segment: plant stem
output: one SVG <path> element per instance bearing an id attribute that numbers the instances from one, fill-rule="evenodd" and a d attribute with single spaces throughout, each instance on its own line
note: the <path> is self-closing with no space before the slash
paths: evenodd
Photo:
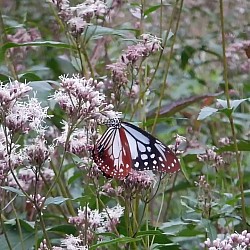
<path id="1" fill-rule="evenodd" d="M 236 155 L 236 162 L 238 173 L 239 182 L 240 186 L 239 185 L 241 196 L 242 216 L 242 220 L 243 228 L 246 228 L 246 220 L 245 199 L 244 195 L 243 178 L 243 173 L 241 170 L 240 154 L 238 150 L 237 140 L 235 130 L 234 121 L 232 115 L 233 114 L 230 114 L 229 119 L 231 129 L 234 143 L 234 148 Z M 231 108 L 230 103 L 229 87 L 228 76 L 226 53 L 225 43 L 226 43 L 225 39 L 224 20 L 224 13 L 223 0 L 220 0 L 220 11 L 221 31 L 222 38 L 223 58 L 224 75 L 225 87 L 225 94 L 227 102 L 227 106 L 229 110 Z"/>
<path id="2" fill-rule="evenodd" d="M 170 64 L 173 52 L 175 42 L 179 25 L 181 13 L 182 12 L 183 4 L 184 0 L 181 0 L 181 1 L 178 13 L 177 21 L 175 27 L 173 39 L 167 62 L 166 68 L 164 72 L 164 78 L 163 76 L 162 86 L 160 91 L 160 95 L 158 107 L 156 113 L 153 124 L 151 133 L 153 133 L 160 113 L 161 105 L 165 92 L 165 90 L 167 86 L 166 81 L 167 83 L 167 78 L 170 66 Z M 173 10 L 174 13 L 176 11 L 177 7 Z M 176 1 L 176 6 L 177 4 L 178 2 L 178 0 Z"/>

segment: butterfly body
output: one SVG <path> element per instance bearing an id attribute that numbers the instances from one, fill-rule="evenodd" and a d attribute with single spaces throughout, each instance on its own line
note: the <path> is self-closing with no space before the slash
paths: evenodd
<path id="1" fill-rule="evenodd" d="M 94 161 L 105 175 L 119 179 L 124 179 L 133 168 L 138 171 L 149 170 L 171 173 L 178 171 L 180 168 L 180 164 L 174 153 L 170 149 L 157 139 L 145 131 L 129 123 L 121 121 L 117 119 L 113 119 L 105 124 L 109 127 L 97 142 L 93 150 L 93 159 Z"/>

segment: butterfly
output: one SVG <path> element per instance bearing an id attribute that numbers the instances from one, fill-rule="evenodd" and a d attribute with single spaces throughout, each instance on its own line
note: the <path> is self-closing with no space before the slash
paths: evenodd
<path id="1" fill-rule="evenodd" d="M 108 128 L 95 145 L 92 154 L 94 161 L 102 172 L 107 176 L 119 179 L 123 179 L 127 177 L 132 169 L 139 171 L 150 170 L 162 172 L 173 173 L 180 169 L 180 164 L 178 159 L 172 151 L 160 141 L 147 132 L 132 124 L 124 122 L 117 118 L 107 120 L 105 124 Z"/>

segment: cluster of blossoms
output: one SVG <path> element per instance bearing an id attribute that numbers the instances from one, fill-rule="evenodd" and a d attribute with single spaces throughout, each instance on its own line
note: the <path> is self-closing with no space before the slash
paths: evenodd
<path id="1" fill-rule="evenodd" d="M 40 171 L 38 179 L 35 173 L 35 170 L 30 167 L 28 168 L 22 168 L 18 170 L 18 173 L 15 173 L 16 179 L 17 179 L 19 184 L 22 188 L 23 190 L 27 191 L 34 188 L 34 185 L 41 189 L 41 188 L 44 184 L 44 181 L 51 182 L 54 176 L 54 171 L 49 168 L 45 167 Z M 8 185 L 12 187 L 18 188 L 19 187 L 16 182 L 16 181 L 12 175 L 9 175 L 8 178 Z"/>
<path id="2" fill-rule="evenodd" d="M 225 162 L 222 156 L 217 154 L 215 151 L 215 148 L 211 148 L 213 149 L 208 149 L 207 148 L 206 153 L 198 155 L 197 156 L 198 160 L 202 162 L 207 162 L 212 164 L 212 166 L 217 167 L 219 167 L 225 165 Z"/>
<path id="3" fill-rule="evenodd" d="M 54 246 L 53 245 L 52 250 L 87 250 L 89 249 L 88 245 L 84 245 L 82 240 L 81 240 L 79 236 L 67 235 L 65 239 L 61 240 L 61 246 Z M 40 243 L 38 250 L 49 250 L 49 248 L 45 239 Z"/>
<path id="4" fill-rule="evenodd" d="M 121 195 L 122 195 L 122 193 L 124 190 L 125 189 L 120 186 L 118 186 L 114 188 L 110 182 L 106 182 L 102 187 L 102 190 L 104 194 L 110 197 L 117 197 Z"/>
<path id="5" fill-rule="evenodd" d="M 141 171 L 131 170 L 130 174 L 127 177 L 127 178 L 123 180 L 122 185 L 124 187 L 125 191 L 125 196 L 126 194 L 130 196 L 134 194 L 135 193 L 139 193 L 144 190 L 146 191 L 151 189 L 155 184 L 156 182 L 156 178 L 152 171 Z"/>
<path id="6" fill-rule="evenodd" d="M 57 101 L 59 105 L 65 112 L 71 120 L 71 124 L 73 122 L 85 120 L 96 119 L 102 120 L 108 117 L 112 118 L 116 113 L 112 111 L 113 105 L 106 103 L 105 99 L 105 95 L 100 91 L 103 86 L 103 82 L 92 79 L 92 78 L 88 79 L 82 78 L 78 75 L 74 75 L 73 77 L 62 76 L 60 77 L 61 83 L 61 89 L 55 92 L 55 93 L 52 97 L 53 100 Z"/>
<path id="7" fill-rule="evenodd" d="M 58 11 L 59 17 L 61 18 L 63 22 L 67 23 L 70 27 L 72 34 L 76 35 L 80 35 L 88 25 L 91 25 L 91 20 L 95 19 L 96 20 L 97 20 L 103 17 L 107 14 L 108 10 L 108 8 L 105 2 L 101 0 L 88 0 L 84 1 L 84 3 L 79 4 L 73 7 L 71 7 L 68 0 L 51 0 L 50 2 L 54 4 Z"/>
<path id="8" fill-rule="evenodd" d="M 217 239 L 212 242 L 211 241 L 209 238 L 204 242 L 205 247 L 209 249 L 210 250 L 244 250 L 249 249 L 250 245 L 250 233 L 247 232 L 247 230 L 244 230 L 241 234 L 235 233 L 232 234 L 226 237 L 228 238 L 224 239 Z"/>
<path id="9" fill-rule="evenodd" d="M 158 38 L 149 34 L 143 34 L 142 37 L 142 43 L 141 41 L 139 42 L 135 45 L 128 46 L 128 47 L 124 52 L 119 60 L 113 64 L 107 65 L 107 69 L 111 70 L 113 82 L 122 86 L 126 84 L 128 81 L 127 74 L 128 76 L 128 67 L 131 65 L 135 66 L 138 61 L 143 59 L 147 57 L 153 53 L 157 51 L 162 50 L 161 43 L 161 39 Z"/>
<path id="10" fill-rule="evenodd" d="M 26 29 L 22 28 L 18 28 L 15 34 L 8 34 L 7 37 L 8 41 L 20 44 L 28 42 L 32 42 L 40 39 L 41 37 L 39 31 L 35 28 Z M 16 71 L 21 71 L 25 69 L 24 67 L 24 63 L 23 62 L 27 54 L 30 50 L 34 50 L 37 48 L 33 46 L 26 47 L 28 46 L 22 46 L 20 47 L 10 48 L 9 51 L 9 56 L 14 58 L 13 59 L 14 65 Z"/>
<path id="11" fill-rule="evenodd" d="M 88 131 L 86 128 L 76 128 L 70 135 L 68 139 L 67 144 L 65 144 L 66 142 L 69 131 L 69 127 L 67 123 L 64 123 L 63 131 L 61 135 L 60 136 L 56 138 L 57 143 L 66 147 L 67 152 L 70 152 L 79 156 L 83 157 L 87 155 L 88 155 L 88 151 L 92 148 L 92 138 L 94 137 L 95 133 L 96 132 L 92 133 L 91 132 L 90 128 Z"/>
<path id="12" fill-rule="evenodd" d="M 226 56 L 229 64 L 229 68 L 233 71 L 238 71 L 241 73 L 246 73 L 246 74 L 250 72 L 250 40 L 245 40 L 247 41 L 243 41 L 232 43 L 226 50 Z"/>
<path id="13" fill-rule="evenodd" d="M 15 81 L 5 84 L 1 83 L 0 90 L 0 119 L 2 123 L 0 129 L 0 175 L 1 185 L 8 185 L 17 188 L 21 188 L 26 191 L 30 190 L 34 191 L 34 186 L 40 188 L 44 185 L 44 181 L 51 181 L 54 176 L 54 172 L 44 165 L 50 159 L 50 155 L 54 148 L 47 145 L 44 135 L 46 129 L 45 125 L 45 121 L 49 116 L 47 113 L 47 108 L 43 108 L 36 97 L 26 98 L 25 101 L 21 99 L 27 96 L 28 92 L 32 90 L 32 88 L 26 84 Z M 15 139 L 20 135 L 28 134 L 29 132 L 33 132 L 36 137 L 33 138 L 29 135 L 24 146 L 19 145 Z"/>
<path id="14" fill-rule="evenodd" d="M 101 212 L 100 212 L 96 209 L 92 210 L 87 206 L 83 208 L 78 210 L 78 214 L 76 217 L 72 217 L 69 219 L 69 223 L 74 224 L 78 229 L 80 234 L 80 238 L 89 244 L 94 240 L 95 234 L 96 233 L 110 232 L 114 232 L 116 228 L 116 226 L 119 222 L 120 218 L 123 214 L 124 210 L 125 209 L 118 204 L 117 206 L 110 208 L 106 208 Z M 82 238 L 86 235 L 87 235 L 87 239 Z"/>

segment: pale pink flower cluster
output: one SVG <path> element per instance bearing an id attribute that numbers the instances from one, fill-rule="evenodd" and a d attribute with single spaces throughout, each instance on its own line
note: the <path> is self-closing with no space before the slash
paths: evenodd
<path id="1" fill-rule="evenodd" d="M 46 144 L 46 140 L 45 140 L 44 136 L 39 136 L 31 140 L 31 142 L 29 146 L 28 144 L 24 149 L 23 152 L 27 162 L 28 162 L 28 164 L 37 166 L 41 166 L 49 159 L 50 153 L 52 153 L 54 149 L 53 146 L 48 147 Z"/>
<path id="2" fill-rule="evenodd" d="M 78 209 L 78 216 L 69 218 L 69 223 L 73 224 L 82 232 L 86 232 L 87 229 L 87 236 L 88 244 L 89 242 L 90 244 L 94 237 L 94 233 L 113 232 L 117 224 L 119 223 L 120 219 L 124 212 L 124 207 L 121 207 L 119 204 L 111 208 L 106 208 L 101 212 L 100 212 L 96 209 L 92 210 L 87 206 L 81 209 Z"/>
<path id="3" fill-rule="evenodd" d="M 100 80 L 100 82 L 91 78 L 89 79 L 81 78 L 78 74 L 71 77 L 63 76 L 60 77 L 61 83 L 61 89 L 55 92 L 55 93 L 52 97 L 53 100 L 57 101 L 60 106 L 66 113 L 71 121 L 79 121 L 94 119 L 101 119 L 113 116 L 113 105 L 107 104 L 105 95 L 101 91 L 103 84 Z"/>
<path id="4" fill-rule="evenodd" d="M 208 162 L 212 164 L 212 166 L 217 167 L 219 167 L 225 165 L 225 161 L 222 156 L 216 153 L 215 148 L 210 148 L 212 149 L 208 149 L 207 148 L 206 153 L 197 155 L 198 160 L 202 162 Z"/>
<path id="5" fill-rule="evenodd" d="M 36 99 L 38 98 L 33 97 L 28 100 L 28 102 L 24 102 L 16 101 L 15 105 L 9 111 L 6 116 L 6 125 L 12 133 L 18 132 L 27 133 L 31 130 L 33 130 L 37 132 L 38 133 L 43 134 L 45 129 L 43 125 L 45 124 L 45 119 L 49 117 L 47 113 L 47 111 L 48 107 L 42 107 L 40 102 Z"/>
<path id="6" fill-rule="evenodd" d="M 117 197 L 123 194 L 121 193 L 125 190 L 120 186 L 118 186 L 114 188 L 111 183 L 112 182 L 107 182 L 102 186 L 102 190 L 105 195 L 112 197 Z"/>
<path id="7" fill-rule="evenodd" d="M 89 249 L 88 245 L 85 245 L 80 237 L 80 236 L 67 235 L 66 238 L 61 241 L 61 247 L 55 247 L 55 246 L 51 249 L 56 250 L 87 250 Z"/>
<path id="8" fill-rule="evenodd" d="M 244 73 L 248 74 L 250 71 L 250 40 L 244 40 L 246 41 L 241 41 L 230 44 L 226 50 L 226 56 L 228 61 L 229 67 L 233 72 L 237 72 Z"/>
<path id="9" fill-rule="evenodd" d="M 49 160 L 50 153 L 53 149 L 52 147 L 48 147 L 45 139 L 44 138 L 45 124 L 46 120 L 49 116 L 47 113 L 47 107 L 44 109 L 35 97 L 29 98 L 25 101 L 21 100 L 33 89 L 26 84 L 17 81 L 11 82 L 5 84 L 1 83 L 0 92 L 0 118 L 1 122 L 0 131 L 0 179 L 5 180 L 9 186 L 18 187 L 22 186 L 24 190 L 27 190 L 34 186 L 36 181 L 36 185 L 43 183 L 41 176 L 36 180 L 33 179 L 35 170 L 38 166 L 42 168 L 38 172 L 42 174 L 46 172 L 44 179 L 49 181 L 54 177 L 54 172 L 44 167 L 44 163 Z M 21 134 L 31 132 L 37 136 L 26 141 L 26 145 L 22 147 L 13 139 Z M 10 169 L 13 172 L 10 174 Z"/>
<path id="10" fill-rule="evenodd" d="M 22 165 L 24 159 L 23 155 L 18 149 L 19 146 L 12 143 L 11 142 L 11 138 L 7 134 L 7 138 L 5 137 L 5 133 L 3 131 L 1 127 L 0 128 L 0 180 L 6 180 L 6 178 L 10 170 L 10 166 L 13 170 L 14 169 L 19 166 Z M 8 145 L 9 144 L 11 144 L 12 150 L 10 153 L 7 149 L 7 145 L 6 139 L 8 141 Z M 9 148 L 10 146 L 10 145 L 9 145 L 8 146 Z"/>
<path id="11" fill-rule="evenodd" d="M 69 133 L 69 127 L 67 123 L 63 122 L 64 125 L 62 134 L 54 140 L 59 144 L 64 146 L 66 145 L 66 149 L 67 151 L 82 157 L 88 155 L 88 151 L 92 149 L 92 140 L 96 133 L 95 130 L 88 129 L 84 128 L 75 128 L 75 129 L 70 135 L 66 144 L 67 137 Z"/>
<path id="12" fill-rule="evenodd" d="M 14 34 L 8 34 L 7 37 L 8 40 L 15 43 L 20 44 L 28 42 L 32 42 L 37 40 L 41 38 L 40 32 L 35 28 L 26 29 L 22 28 L 18 28 Z M 14 58 L 13 59 L 15 60 L 13 60 L 16 71 L 20 71 L 25 69 L 24 64 L 24 60 L 30 50 L 36 50 L 36 47 L 32 46 L 19 46 L 21 47 L 17 47 L 11 48 L 9 50 L 9 56 Z"/>
<path id="13" fill-rule="evenodd" d="M 152 171 L 137 171 L 132 169 L 129 175 L 123 181 L 122 185 L 124 186 L 125 190 L 125 192 L 129 194 L 130 195 L 135 192 L 139 192 L 143 190 L 147 190 L 151 188 L 155 185 L 156 181 L 156 178 Z M 128 193 L 128 188 L 131 191 L 129 192 Z"/>
<path id="14" fill-rule="evenodd" d="M 69 1 L 61 0 L 51 0 L 50 2 L 54 4 L 58 10 L 59 17 L 70 26 L 70 27 L 72 34 L 77 35 L 81 34 L 88 25 L 91 25 L 91 21 L 92 22 L 99 19 L 100 17 L 104 17 L 107 13 L 108 12 L 108 8 L 106 4 L 103 0 L 87 0 L 82 3 L 75 6 L 70 6 Z"/>
<path id="15" fill-rule="evenodd" d="M 42 208 L 42 206 L 44 203 L 45 197 L 44 197 L 39 194 L 35 194 L 37 195 L 31 195 L 29 196 L 31 200 L 32 201 L 28 200 L 26 202 L 26 206 L 29 205 L 33 207 L 35 209 L 37 205 L 38 207 Z M 36 204 L 36 206 L 35 205 L 33 204 Z"/>
<path id="16" fill-rule="evenodd" d="M 250 233 L 247 232 L 247 230 L 244 230 L 241 234 L 237 233 L 234 233 L 228 236 L 224 239 L 221 239 L 217 238 L 216 240 L 212 241 L 208 238 L 204 243 L 204 244 L 207 250 L 208 247 L 208 250 L 245 250 L 249 249 L 250 245 Z"/>
<path id="17" fill-rule="evenodd" d="M 83 241 L 79 236 L 67 235 L 66 238 L 61 240 L 61 246 L 54 246 L 53 245 L 52 250 L 87 250 L 90 248 L 86 245 L 84 245 Z M 40 244 L 38 250 L 49 250 L 46 240 L 44 239 Z"/>
<path id="18" fill-rule="evenodd" d="M 0 82 L 0 113 L 4 112 L 3 113 L 2 115 L 9 111 L 13 106 L 16 102 L 16 100 L 21 98 L 27 95 L 27 94 L 32 88 L 27 84 L 19 82 L 15 80 L 14 82 L 10 81 L 10 82 L 5 84 L 2 82 Z"/>
<path id="19" fill-rule="evenodd" d="M 28 168 L 23 168 L 19 169 L 18 174 L 16 171 L 14 172 L 19 184 L 25 191 L 32 190 L 33 190 L 35 185 L 38 187 L 42 187 L 44 184 L 44 180 L 48 182 L 52 181 L 53 178 L 55 174 L 54 175 L 54 171 L 49 168 L 46 167 L 41 170 L 39 175 L 38 178 L 38 180 L 35 174 L 35 170 L 31 167 Z M 19 188 L 16 181 L 12 175 L 10 173 L 7 178 L 8 186 Z"/>
<path id="20" fill-rule="evenodd" d="M 112 79 L 115 84 L 125 85 L 128 81 L 127 77 L 128 73 L 128 68 L 130 65 L 134 65 L 139 61 L 143 60 L 144 59 L 152 54 L 157 51 L 162 50 L 161 43 L 161 39 L 158 38 L 149 34 L 143 34 L 142 37 L 142 41 L 139 41 L 137 44 L 128 46 L 126 50 L 124 52 L 119 60 L 113 64 L 107 65 L 107 69 L 111 70 L 112 75 Z"/>

